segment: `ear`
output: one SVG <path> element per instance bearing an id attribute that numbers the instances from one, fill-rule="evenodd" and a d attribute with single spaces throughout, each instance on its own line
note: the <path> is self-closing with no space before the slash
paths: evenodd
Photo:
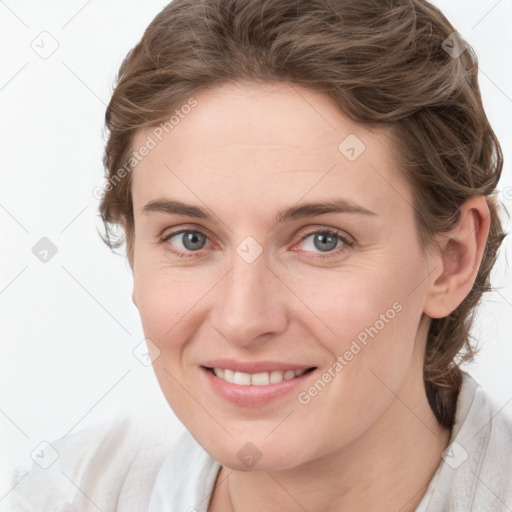
<path id="1" fill-rule="evenodd" d="M 461 206 L 459 221 L 453 230 L 440 236 L 438 240 L 441 250 L 434 259 L 434 263 L 440 270 L 433 275 L 433 281 L 430 283 L 424 309 L 424 313 L 432 318 L 442 318 L 448 316 L 461 303 L 471 290 L 475 281 L 483 256 L 490 228 L 490 213 L 485 196 L 478 195 L 470 198 Z"/>

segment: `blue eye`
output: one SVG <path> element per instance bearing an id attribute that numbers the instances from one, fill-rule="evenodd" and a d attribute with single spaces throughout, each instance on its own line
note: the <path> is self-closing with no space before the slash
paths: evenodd
<path id="1" fill-rule="evenodd" d="M 169 234 L 163 241 L 170 241 L 172 245 L 176 246 L 180 252 L 193 251 L 199 251 L 206 245 L 207 237 L 203 234 L 198 231 L 190 230 L 183 230 Z M 172 239 L 176 239 L 176 241 L 172 241 Z"/>
<path id="2" fill-rule="evenodd" d="M 300 247 L 300 251 L 319 254 L 315 257 L 326 257 L 333 256 L 348 249 L 353 246 L 353 242 L 347 237 L 342 236 L 339 232 L 327 229 L 318 229 L 303 236 L 299 243 Z M 208 237 L 201 232 L 193 229 L 184 229 L 167 234 L 161 241 L 166 244 L 168 250 L 180 257 L 195 256 L 193 253 L 200 253 L 207 245 Z"/>
<path id="3" fill-rule="evenodd" d="M 344 250 L 347 248 L 352 246 L 353 244 L 349 239 L 332 230 L 327 230 L 318 230 L 310 233 L 302 237 L 302 250 L 309 252 L 325 253 L 326 257 Z"/>
<path id="4" fill-rule="evenodd" d="M 322 252 L 330 251 L 337 248 L 340 237 L 336 234 L 324 231 L 311 234 L 302 239 L 303 241 L 308 239 L 312 237 L 314 249 L 315 248 Z"/>

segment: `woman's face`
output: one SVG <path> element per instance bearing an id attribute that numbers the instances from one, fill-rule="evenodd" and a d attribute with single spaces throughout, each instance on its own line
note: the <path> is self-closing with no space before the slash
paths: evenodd
<path id="1" fill-rule="evenodd" d="M 386 134 L 366 129 L 341 115 L 327 97 L 302 88 L 283 85 L 224 85 L 197 94 L 166 129 L 139 131 L 133 148 L 149 147 L 147 154 L 134 169 L 132 186 L 135 223 L 133 299 L 140 313 L 158 381 L 169 404 L 183 424 L 213 457 L 232 469 L 285 469 L 340 450 L 387 420 L 398 396 L 406 396 L 410 387 L 422 383 L 422 362 L 426 329 L 420 329 L 431 269 L 417 240 L 410 188 L 398 175 Z M 315 369 L 293 379 L 278 370 Z M 224 378 L 236 380 L 231 384 L 205 368 L 213 366 L 224 370 Z"/>

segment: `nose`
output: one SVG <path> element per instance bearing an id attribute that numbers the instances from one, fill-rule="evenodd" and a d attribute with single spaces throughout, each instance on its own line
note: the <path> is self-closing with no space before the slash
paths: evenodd
<path id="1" fill-rule="evenodd" d="M 236 254 L 234 254 L 232 268 L 219 285 L 220 289 L 218 300 L 211 311 L 213 327 L 225 337 L 230 343 L 246 347 L 250 347 L 255 344 L 260 345 L 262 341 L 284 331 L 288 321 L 286 306 L 285 288 L 274 271 L 269 268 L 267 259 L 262 255 L 250 264 Z"/>

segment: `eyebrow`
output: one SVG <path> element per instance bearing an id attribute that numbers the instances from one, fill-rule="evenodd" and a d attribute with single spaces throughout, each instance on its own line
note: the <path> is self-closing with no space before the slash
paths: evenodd
<path id="1" fill-rule="evenodd" d="M 343 213 L 360 214 L 370 216 L 377 216 L 377 213 L 371 211 L 344 198 L 337 198 L 322 202 L 311 202 L 293 206 L 282 210 L 277 213 L 274 220 L 281 223 L 285 221 L 331 213 Z M 200 207 L 184 203 L 180 201 L 168 199 L 156 199 L 148 202 L 142 209 L 143 213 L 158 212 L 170 214 L 178 214 L 205 220 L 212 220 L 212 215 L 209 214 L 207 210 Z"/>

